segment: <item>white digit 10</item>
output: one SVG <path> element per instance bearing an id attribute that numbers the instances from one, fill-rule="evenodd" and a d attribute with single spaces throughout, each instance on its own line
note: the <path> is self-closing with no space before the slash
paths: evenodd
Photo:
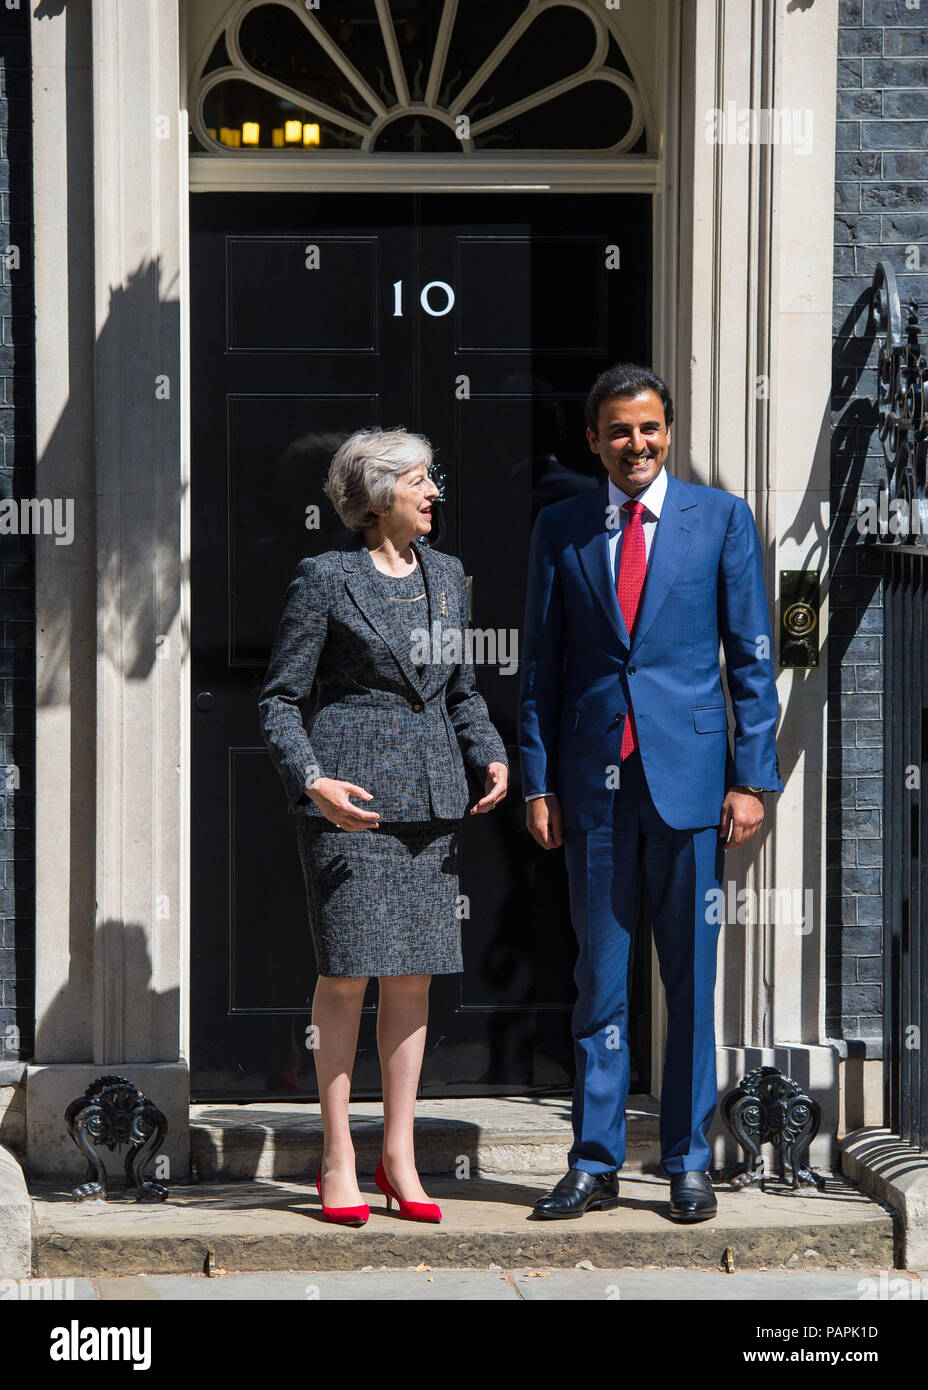
<path id="1" fill-rule="evenodd" d="M 455 304 L 455 294 L 450 284 L 441 280 L 434 280 L 429 282 L 422 288 L 419 298 L 422 309 L 432 317 L 442 317 L 449 313 Z M 402 303 L 403 291 L 403 281 L 399 280 L 393 283 L 394 295 L 394 317 L 402 317 L 404 312 Z M 445 303 L 443 308 L 433 308 L 430 302 L 430 294 L 431 290 L 440 290 L 444 293 Z"/>

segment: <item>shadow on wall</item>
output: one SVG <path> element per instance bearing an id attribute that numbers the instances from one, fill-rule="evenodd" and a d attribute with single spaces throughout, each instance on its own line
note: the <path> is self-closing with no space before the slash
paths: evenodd
<path id="1" fill-rule="evenodd" d="M 100 1062 L 100 1072 L 119 1071 L 120 1065 L 130 1063 L 177 1062 L 178 1052 L 179 991 L 176 987 L 159 992 L 152 984 L 153 967 L 148 947 L 149 934 L 144 924 L 109 919 L 98 928 L 93 939 L 93 957 L 88 967 L 101 973 L 105 1018 L 118 1021 L 125 1032 L 123 1038 L 107 1038 L 107 1050 L 121 1057 L 123 1062 Z M 64 1063 L 90 1063 L 93 1056 L 92 1035 L 91 1046 L 74 1055 L 65 1055 L 67 1044 L 73 1036 L 70 1022 L 78 1012 L 84 1015 L 88 1029 L 92 1031 L 91 997 L 69 979 L 49 1001 L 41 1020 L 40 1047 L 47 1031 L 48 1039 L 43 1050 L 47 1053 L 53 1048 L 54 1061 Z M 134 1055 L 133 1038 L 149 1044 L 140 1055 Z M 132 1008 L 127 1013 L 123 1000 L 132 1000 Z"/>
<path id="2" fill-rule="evenodd" d="M 843 1034 L 842 1015 L 861 1011 L 847 1006 L 840 974 L 843 926 L 861 926 L 859 909 L 852 922 L 844 924 L 843 901 L 872 885 L 861 882 L 862 869 L 846 867 L 842 849 L 847 815 L 856 822 L 870 816 L 873 838 L 881 836 L 882 776 L 882 742 L 855 754 L 845 735 L 849 705 L 861 694 L 882 693 L 882 554 L 863 542 L 857 529 L 859 497 L 877 495 L 880 477 L 886 477 L 876 406 L 878 345 L 870 323 L 871 294 L 868 286 L 849 309 L 835 333 L 834 358 L 832 468 L 831 587 L 828 748 L 828 898 L 830 905 L 826 950 L 835 964 L 835 974 L 829 976 L 825 1025 L 836 1034 Z M 869 790 L 851 779 L 868 778 L 880 784 Z M 880 866 L 870 870 L 879 891 Z M 861 1017 L 861 1032 L 868 1031 Z"/>

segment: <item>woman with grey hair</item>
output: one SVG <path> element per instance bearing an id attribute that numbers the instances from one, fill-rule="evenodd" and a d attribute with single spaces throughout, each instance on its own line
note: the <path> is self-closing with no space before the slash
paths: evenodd
<path id="1" fill-rule="evenodd" d="M 476 686 L 466 636 L 468 602 L 462 563 L 427 546 L 437 488 L 429 474 L 433 454 L 427 440 L 404 430 L 369 429 L 351 434 L 333 457 L 324 491 L 354 538 L 348 547 L 301 560 L 290 583 L 259 701 L 262 735 L 283 782 L 296 830 L 319 976 L 313 1000 L 314 1055 L 324 1130 L 324 1152 L 316 1183 L 327 1219 L 358 1225 L 370 1216 L 358 1186 L 347 1108 L 363 998 L 369 977 L 380 981 L 377 1034 L 383 1084 L 384 1144 L 374 1183 L 410 1219 L 438 1221 L 442 1213 L 420 1187 L 413 1144 L 414 1107 L 424 1053 L 430 975 L 462 971 L 458 894 L 458 839 L 468 800 L 466 764 L 486 789 L 470 814 L 488 813 L 507 793 L 509 761 Z"/>

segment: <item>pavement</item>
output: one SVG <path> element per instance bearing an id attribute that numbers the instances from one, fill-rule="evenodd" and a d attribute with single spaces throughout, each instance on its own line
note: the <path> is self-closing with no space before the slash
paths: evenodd
<path id="1" fill-rule="evenodd" d="M 688 1269 L 597 1268 L 591 1264 L 583 1268 L 523 1267 L 512 1269 L 387 1268 L 337 1272 L 304 1271 L 227 1273 L 223 1275 L 164 1275 L 0 1281 L 0 1296 L 7 1299 L 73 1301 L 180 1301 L 195 1302 L 355 1300 L 366 1301 L 597 1301 L 654 1302 L 666 1300 L 748 1302 L 792 1300 L 805 1303 L 852 1301 L 870 1305 L 876 1301 L 928 1302 L 928 1270 L 919 1273 L 872 1267 L 830 1272 L 778 1270 L 725 1273 Z"/>

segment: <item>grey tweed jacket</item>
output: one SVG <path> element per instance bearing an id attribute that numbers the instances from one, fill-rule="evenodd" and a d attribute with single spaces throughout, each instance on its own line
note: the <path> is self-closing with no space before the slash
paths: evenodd
<path id="1" fill-rule="evenodd" d="M 477 689 L 465 642 L 460 664 L 434 659 L 417 668 L 409 639 L 401 637 L 382 581 L 360 536 L 347 547 L 300 560 L 290 582 L 259 700 L 261 734 L 284 785 L 290 812 L 321 817 L 322 813 L 305 793 L 305 785 L 319 775 L 349 781 L 373 793 L 374 801 L 356 803 L 379 812 L 385 822 L 463 817 L 469 800 L 464 761 L 476 772 L 482 785 L 489 762 L 508 763 L 504 747 Z M 432 623 L 464 632 L 468 622 L 468 601 L 462 562 L 414 540 L 427 594 Z M 441 657 L 443 642 L 431 643 L 430 658 Z"/>

